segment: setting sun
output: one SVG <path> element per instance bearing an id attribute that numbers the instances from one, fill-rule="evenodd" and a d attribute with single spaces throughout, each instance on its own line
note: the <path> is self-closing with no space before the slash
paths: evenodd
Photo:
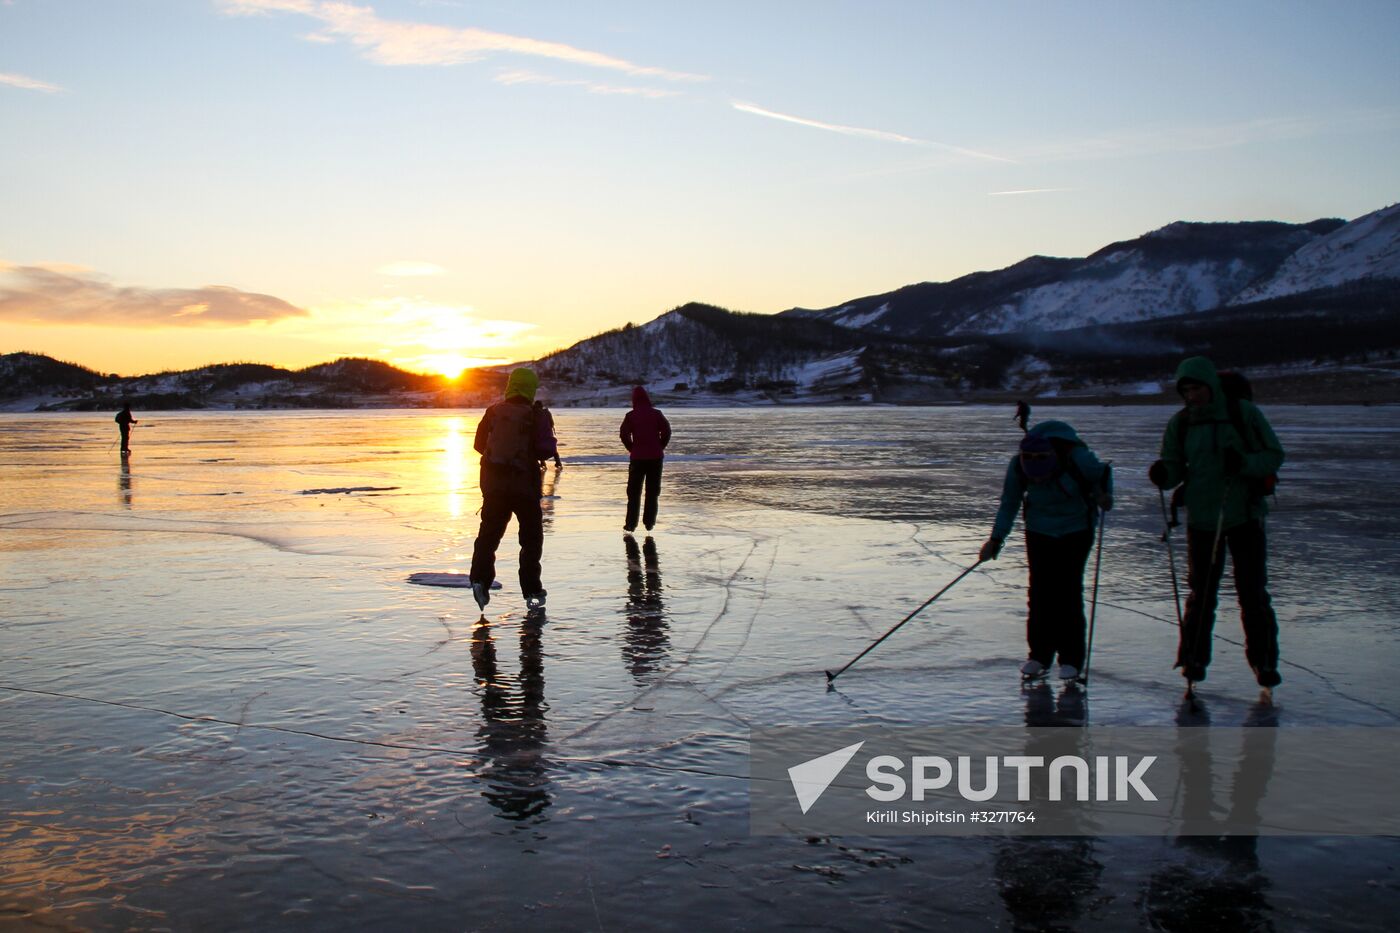
<path id="1" fill-rule="evenodd" d="M 415 361 L 416 366 L 428 372 L 439 374 L 450 380 L 456 380 L 468 368 L 487 364 L 494 362 L 468 358 L 464 356 L 453 354 L 444 354 L 421 357 Z"/>

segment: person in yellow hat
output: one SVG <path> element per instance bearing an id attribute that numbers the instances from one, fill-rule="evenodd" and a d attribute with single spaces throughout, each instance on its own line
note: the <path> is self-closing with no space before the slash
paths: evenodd
<path id="1" fill-rule="evenodd" d="M 529 612 L 538 614 L 544 610 L 546 592 L 542 585 L 543 518 L 540 504 L 541 488 L 540 460 L 556 456 L 551 432 L 541 430 L 540 419 L 532 404 L 538 387 L 538 376 L 528 368 L 516 368 L 508 378 L 504 399 L 487 409 L 477 427 L 473 448 L 480 454 L 480 486 L 483 497 L 479 530 L 474 545 L 470 574 L 472 594 L 483 611 L 490 598 L 490 587 L 495 578 L 496 551 L 513 514 L 517 521 L 520 547 L 519 579 Z"/>

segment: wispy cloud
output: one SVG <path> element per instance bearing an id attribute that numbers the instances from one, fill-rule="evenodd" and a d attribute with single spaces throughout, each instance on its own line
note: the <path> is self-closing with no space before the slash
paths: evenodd
<path id="1" fill-rule="evenodd" d="M 429 262 L 406 260 L 402 260 L 389 263 L 379 268 L 377 272 L 382 275 L 397 277 L 417 277 L 443 275 L 446 270 L 439 266 Z"/>
<path id="2" fill-rule="evenodd" d="M 621 72 L 631 76 L 685 82 L 709 80 L 706 76 L 635 63 L 609 55 L 559 43 L 466 27 L 455 27 L 380 18 L 372 7 L 333 0 L 219 0 L 221 9 L 230 14 L 292 13 L 316 19 L 322 29 L 314 38 L 349 42 L 375 63 L 387 65 L 453 65 L 477 61 L 496 53 L 541 57 L 571 64 Z"/>
<path id="3" fill-rule="evenodd" d="M 59 86 L 23 75 L 12 73 L 0 73 L 0 85 L 4 85 L 23 89 L 40 91 L 48 93 L 55 93 L 63 90 Z"/>
<path id="4" fill-rule="evenodd" d="M 21 323 L 64 324 L 92 324 L 139 327 L 162 326 L 234 326 L 306 315 L 306 311 L 276 297 L 243 291 L 225 286 L 206 286 L 199 288 L 154 288 L 114 285 L 92 272 L 65 265 L 23 265 L 0 264 L 0 319 Z"/>
<path id="5" fill-rule="evenodd" d="M 525 70 L 510 70 L 498 73 L 492 80 L 496 83 L 506 85 L 532 84 L 559 87 L 578 87 L 594 94 L 636 96 L 654 99 L 676 96 L 679 91 L 657 88 L 612 85 L 581 79 L 566 79 L 548 76 Z"/>
<path id="6" fill-rule="evenodd" d="M 731 106 L 739 111 L 780 121 L 844 135 L 927 148 L 938 149 L 974 159 L 1010 163 L 1015 160 L 992 154 L 944 143 L 921 139 L 887 131 L 836 124 L 774 111 L 741 101 L 731 101 Z"/>
<path id="7" fill-rule="evenodd" d="M 1033 188 L 1031 189 L 1019 189 L 989 192 L 988 196 L 1012 196 L 1042 194 L 1073 191 L 1076 189 L 1068 188 Z"/>

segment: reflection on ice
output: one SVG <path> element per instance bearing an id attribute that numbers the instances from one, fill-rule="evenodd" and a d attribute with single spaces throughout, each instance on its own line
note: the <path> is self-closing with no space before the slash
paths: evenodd
<path id="1" fill-rule="evenodd" d="M 482 794 L 498 809 L 503 818 L 518 821 L 541 817 L 550 804 L 548 763 L 544 756 L 548 737 L 541 635 L 545 619 L 531 616 L 519 630 L 519 669 L 511 678 L 503 677 L 498 667 L 496 644 L 487 621 L 478 625 L 472 634 L 471 657 L 481 704 L 481 724 L 477 734 L 485 763 L 479 775 L 488 785 Z"/>
<path id="2" fill-rule="evenodd" d="M 649 534 L 640 548 L 631 534 L 623 536 L 627 565 L 626 631 L 623 637 L 622 654 L 627 670 L 640 683 L 644 683 L 647 676 L 663 667 L 667 659 L 669 644 L 669 621 L 666 614 L 657 544 Z"/>
<path id="3" fill-rule="evenodd" d="M 1246 853 L 1231 839 L 873 840 L 755 838 L 747 835 L 747 730 L 756 725 L 1259 725 L 1259 732 L 1323 724 L 1394 725 L 1400 505 L 1376 498 L 1400 456 L 1396 411 L 1386 408 L 1269 410 L 1290 455 L 1269 533 L 1286 682 L 1265 705 L 1238 649 L 1222 650 L 1194 710 L 1180 706 L 1182 679 L 1170 669 L 1177 636 L 1155 492 L 1142 481 L 1168 410 L 1083 408 L 1067 415 L 1118 470 L 1118 502 L 1106 534 L 1090 688 L 1019 684 L 1026 600 L 1024 555 L 1010 546 L 847 672 L 829 694 L 821 671 L 843 664 L 971 562 L 991 523 L 990 507 L 1019 434 L 1001 409 L 673 411 L 665 528 L 645 540 L 618 535 L 627 467 L 615 437 L 619 412 L 556 411 L 565 467 L 546 471 L 544 567 L 551 599 L 548 624 L 531 626 L 513 586 L 494 595 L 484 621 L 464 589 L 408 584 L 411 574 L 464 575 L 478 521 L 473 412 L 162 413 L 127 461 L 108 453 L 109 416 L 0 417 L 0 742 L 0 843 L 7 855 L 0 893 L 20 924 L 103 927 L 605 927 L 694 923 L 868 929 L 894 926 L 1176 928 L 1214 917 L 1260 928 L 1285 916 L 1306 927 L 1339 915 L 1386 917 L 1395 895 L 1368 882 L 1400 853 L 1394 840 L 1261 840 Z M 1238 622 L 1222 611 L 1216 638 L 1239 642 Z M 1234 764 L 1206 763 L 1223 794 Z M 514 573 L 514 548 L 502 548 L 502 576 Z"/>

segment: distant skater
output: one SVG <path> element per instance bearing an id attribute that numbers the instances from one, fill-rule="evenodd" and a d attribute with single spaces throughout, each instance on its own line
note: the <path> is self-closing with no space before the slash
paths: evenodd
<path id="1" fill-rule="evenodd" d="M 542 401 L 535 400 L 533 406 L 537 420 L 537 428 L 541 435 L 547 434 L 550 439 L 556 439 L 554 422 L 552 414 Z M 554 443 L 553 463 L 556 469 L 562 468 L 562 462 L 557 450 L 557 439 Z M 543 456 L 538 460 L 541 471 L 545 470 L 549 457 Z"/>
<path id="2" fill-rule="evenodd" d="M 1213 363 L 1202 356 L 1183 360 L 1177 372 L 1177 389 L 1186 405 L 1167 422 L 1159 458 L 1149 469 L 1149 481 L 1164 491 L 1183 483 L 1187 511 L 1188 591 L 1176 664 L 1189 684 L 1204 680 L 1211 660 L 1212 631 L 1227 549 L 1230 555 L 1245 637 L 1245 655 L 1259 685 L 1270 689 L 1280 683 L 1278 627 L 1267 586 L 1267 553 L 1264 520 L 1268 510 L 1265 497 L 1285 454 L 1265 415 L 1246 397 L 1231 397 Z"/>
<path id="3" fill-rule="evenodd" d="M 1020 669 L 1026 679 L 1044 676 L 1058 655 L 1060 679 L 1075 681 L 1083 667 L 1086 649 L 1086 621 L 1083 606 L 1083 573 L 1092 546 L 1099 513 L 1112 508 L 1112 481 L 1110 467 L 1098 459 L 1067 422 L 1054 420 L 1039 423 L 1021 440 L 1019 453 L 1007 466 L 999 509 L 991 535 L 981 548 L 980 560 L 996 560 L 1018 512 L 1023 511 L 1029 580 L 1027 629 L 1028 657 Z"/>
<path id="4" fill-rule="evenodd" d="M 504 400 L 489 407 L 478 424 L 473 447 L 481 454 L 480 485 L 483 497 L 480 527 L 474 545 L 470 575 L 472 594 L 483 611 L 490 598 L 490 586 L 496 575 L 496 552 L 512 515 L 517 519 L 520 548 L 519 579 L 528 610 L 534 613 L 543 611 L 546 594 L 541 582 L 543 537 L 540 461 L 556 455 L 552 435 L 544 434 L 532 402 L 539 384 L 536 374 L 528 368 L 517 368 L 508 377 Z"/>
<path id="5" fill-rule="evenodd" d="M 114 418 L 120 430 L 120 454 L 130 454 L 130 435 L 132 426 L 139 423 L 132 414 L 129 403 L 126 403 Z"/>
<path id="6" fill-rule="evenodd" d="M 653 529 L 657 515 L 664 451 L 671 437 L 670 425 L 662 412 L 654 408 L 645 387 L 635 386 L 632 392 L 632 410 L 624 417 L 619 430 L 620 439 L 630 455 L 627 485 L 627 510 L 623 531 L 633 532 L 637 525 L 641 492 L 645 484 L 645 507 L 642 511 L 642 521 L 647 532 Z"/>
<path id="7" fill-rule="evenodd" d="M 1023 400 L 1017 402 L 1014 419 L 1018 424 L 1023 433 L 1027 432 L 1028 419 L 1031 412 L 1030 406 Z"/>

